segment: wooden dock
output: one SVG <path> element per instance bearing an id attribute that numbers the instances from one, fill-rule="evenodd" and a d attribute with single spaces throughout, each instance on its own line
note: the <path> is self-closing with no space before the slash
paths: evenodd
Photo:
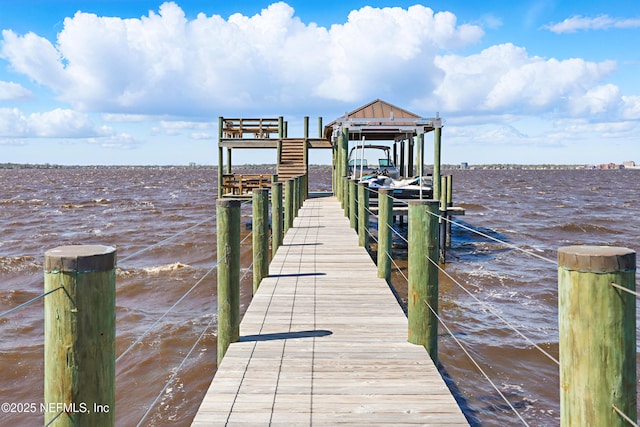
<path id="1" fill-rule="evenodd" d="M 244 316 L 240 328 L 241 341 L 231 344 L 193 421 L 193 426 L 232 425 L 303 425 L 392 425 L 465 426 L 469 425 L 424 348 L 407 342 L 407 319 L 384 279 L 378 279 L 376 266 L 363 248 L 358 246 L 358 240 L 335 197 L 307 199 L 270 266 L 269 277 L 263 280 Z"/>

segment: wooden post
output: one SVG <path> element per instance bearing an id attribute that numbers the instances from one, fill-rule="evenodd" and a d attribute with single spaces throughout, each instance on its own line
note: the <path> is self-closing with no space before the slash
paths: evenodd
<path id="1" fill-rule="evenodd" d="M 418 138 L 418 174 L 423 177 L 424 171 L 424 133 L 420 133 L 417 138 Z"/>
<path id="2" fill-rule="evenodd" d="M 434 153 L 433 176 L 433 199 L 440 200 L 441 170 L 441 128 L 434 128 Z"/>
<path id="3" fill-rule="evenodd" d="M 306 173 L 300 176 L 300 191 L 299 204 L 299 208 L 300 210 L 303 206 L 306 199 L 306 192 L 307 194 L 306 187 L 307 179 L 307 175 Z"/>
<path id="4" fill-rule="evenodd" d="M 292 217 L 294 220 L 297 216 L 298 202 L 299 189 L 299 185 L 298 176 L 296 176 L 292 178 L 292 186 L 293 190 L 292 197 Z"/>
<path id="5" fill-rule="evenodd" d="M 343 152 L 342 155 L 343 167 L 342 165 L 343 171 L 342 176 L 349 176 L 349 164 L 348 166 L 349 160 L 349 129 L 344 127 L 343 132 L 343 144 L 342 148 Z"/>
<path id="6" fill-rule="evenodd" d="M 259 285 L 263 278 L 268 276 L 269 260 L 269 248 L 268 243 L 269 239 L 268 226 L 268 189 L 254 189 L 252 199 L 252 241 L 253 263 L 253 295 L 257 292 Z"/>
<path id="7" fill-rule="evenodd" d="M 437 318 L 429 307 L 438 313 L 438 271 L 437 264 L 438 250 L 438 221 L 437 216 L 439 202 L 435 200 L 413 200 L 409 201 L 408 238 L 408 342 L 425 346 L 433 361 L 437 364 L 437 345 L 438 323 Z"/>
<path id="8" fill-rule="evenodd" d="M 284 208 L 284 234 L 286 234 L 293 225 L 294 216 L 293 211 L 294 183 L 293 179 L 290 179 L 285 182 Z"/>
<path id="9" fill-rule="evenodd" d="M 272 185 L 272 194 L 271 198 L 272 208 L 272 256 L 275 256 L 276 252 L 283 242 L 283 218 L 282 183 L 278 182 L 274 182 Z"/>
<path id="10" fill-rule="evenodd" d="M 447 180 L 446 185 L 446 202 L 447 212 L 446 217 L 451 220 L 451 215 L 447 209 L 453 206 L 453 176 L 450 174 L 445 176 Z M 451 241 L 452 223 L 451 221 L 447 221 L 446 240 L 446 247 L 451 247 Z"/>
<path id="11" fill-rule="evenodd" d="M 239 340 L 240 305 L 240 201 L 233 199 L 220 199 L 216 201 L 217 211 L 217 291 L 218 313 L 217 360 L 219 366 L 230 344 Z"/>
<path id="12" fill-rule="evenodd" d="M 341 203 L 341 204 L 344 209 L 344 198 L 343 191 L 342 178 L 344 175 L 343 170 L 343 162 L 342 158 L 343 152 L 342 146 L 343 142 L 342 142 L 344 135 L 340 134 L 338 137 L 336 145 L 336 153 L 335 160 L 336 160 L 334 172 L 335 173 L 334 178 L 335 192 L 338 199 Z"/>
<path id="13" fill-rule="evenodd" d="M 350 205 L 349 182 L 350 181 L 348 176 L 344 176 L 342 180 L 344 200 L 343 206 L 344 210 L 344 213 L 345 217 L 349 217 L 350 213 L 350 208 L 349 210 Z"/>
<path id="14" fill-rule="evenodd" d="M 224 119 L 220 116 L 218 119 L 218 143 L 219 141 L 218 150 L 218 167 L 217 171 L 218 181 L 218 198 L 221 198 L 223 194 L 223 147 L 220 145 L 222 141 L 223 135 L 223 131 Z"/>
<path id="15" fill-rule="evenodd" d="M 398 161 L 398 143 L 396 140 L 393 145 L 393 159 L 394 165 L 396 165 L 397 168 L 399 164 Z"/>
<path id="16" fill-rule="evenodd" d="M 440 233 L 439 246 L 439 262 L 444 263 L 446 262 L 446 245 L 447 219 L 446 194 L 446 176 L 441 176 L 441 187 L 445 191 L 441 191 L 440 204 L 440 210 L 441 214 L 439 220 Z"/>
<path id="17" fill-rule="evenodd" d="M 359 246 L 361 246 L 368 250 L 369 248 L 369 236 L 368 232 L 369 222 L 369 190 L 367 182 L 360 182 L 358 185 L 358 220 L 357 224 L 358 228 Z"/>
<path id="18" fill-rule="evenodd" d="M 354 179 L 348 179 L 349 187 L 349 205 L 348 214 L 350 221 L 350 227 L 354 230 L 358 231 L 358 214 L 357 216 L 358 208 L 358 200 L 357 181 Z"/>
<path id="19" fill-rule="evenodd" d="M 226 152 L 227 152 L 226 171 L 227 174 L 231 174 L 232 172 L 232 149 L 229 147 L 228 147 Z"/>
<path id="20" fill-rule="evenodd" d="M 294 184 L 293 213 L 293 217 L 296 218 L 301 205 L 300 199 L 301 191 L 301 176 L 296 176 L 294 179 Z"/>
<path id="21" fill-rule="evenodd" d="M 405 144 L 405 140 L 401 140 L 400 143 L 400 175 L 403 177 L 407 177 L 406 173 L 405 154 L 406 149 Z"/>
<path id="22" fill-rule="evenodd" d="M 378 277 L 386 279 L 389 284 L 391 280 L 391 265 L 392 243 L 392 232 L 391 228 L 393 220 L 393 201 L 390 195 L 391 189 L 378 189 L 378 238 L 377 255 Z"/>
<path id="23" fill-rule="evenodd" d="M 282 161 L 282 147 L 283 143 L 282 139 L 279 139 L 277 142 L 277 165 L 278 167 L 281 165 Z"/>
<path id="24" fill-rule="evenodd" d="M 560 413 L 561 427 L 594 426 L 621 427 L 630 425 L 612 408 L 612 404 L 635 422 L 637 417 L 636 388 L 636 300 L 635 296 L 611 285 L 614 284 L 634 292 L 635 286 L 636 253 L 628 248 L 596 246 L 569 246 L 558 249 L 559 348 L 560 364 Z"/>
<path id="25" fill-rule="evenodd" d="M 318 117 L 318 138 L 323 138 L 323 119 L 320 115 L 320 117 Z"/>
<path id="26" fill-rule="evenodd" d="M 44 293 L 54 291 L 44 298 L 44 403 L 55 405 L 52 410 L 44 411 L 45 425 L 57 417 L 55 426 L 113 426 L 115 409 L 115 339 L 116 249 L 108 246 L 60 246 L 45 252 L 44 279 Z M 71 410 L 65 410 L 61 405 L 66 405 Z"/>
<path id="27" fill-rule="evenodd" d="M 334 196 L 340 201 L 340 198 L 338 193 L 337 178 L 338 174 L 337 169 L 337 165 L 339 164 L 337 155 L 338 153 L 336 146 L 332 140 L 332 191 Z"/>
<path id="28" fill-rule="evenodd" d="M 407 177 L 411 177 L 414 176 L 414 142 L 412 137 L 408 139 L 407 143 L 408 147 L 407 149 L 408 153 L 407 158 L 407 168 L 408 172 L 407 173 Z"/>
<path id="29" fill-rule="evenodd" d="M 305 168 L 305 172 L 302 178 L 302 192 L 301 207 L 308 194 L 308 171 L 309 161 L 308 157 L 309 143 L 309 117 L 305 116 L 303 120 L 304 133 L 303 162 Z"/>

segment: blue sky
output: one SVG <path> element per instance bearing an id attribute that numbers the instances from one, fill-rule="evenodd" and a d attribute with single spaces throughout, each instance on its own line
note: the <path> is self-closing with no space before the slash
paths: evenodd
<path id="1" fill-rule="evenodd" d="M 286 117 L 290 136 L 300 136 L 303 116 L 322 117 L 326 123 L 378 97 L 428 118 L 439 115 L 444 119 L 442 160 L 446 163 L 572 163 L 596 164 L 640 159 L 640 2 L 623 1 L 434 1 L 430 2 L 380 1 L 268 2 L 108 0 L 0 0 L 0 162 L 74 164 L 216 164 L 217 117 Z M 272 150 L 236 150 L 235 163 L 274 163 L 276 154 Z M 313 163 L 327 163 L 328 152 L 319 150 L 310 157 Z"/>

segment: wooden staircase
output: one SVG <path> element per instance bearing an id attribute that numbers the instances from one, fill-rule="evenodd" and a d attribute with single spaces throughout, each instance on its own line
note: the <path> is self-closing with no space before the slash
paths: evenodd
<path id="1" fill-rule="evenodd" d="M 278 176 L 278 181 L 283 183 L 292 178 L 301 175 L 306 174 L 307 170 L 304 155 L 304 148 L 305 140 L 301 139 L 282 139 L 282 148 L 278 162 L 277 170 Z"/>

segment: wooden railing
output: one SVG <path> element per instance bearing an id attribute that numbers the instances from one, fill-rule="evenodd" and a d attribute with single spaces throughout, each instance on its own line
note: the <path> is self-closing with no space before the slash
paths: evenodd
<path id="1" fill-rule="evenodd" d="M 223 138 L 228 139 L 242 139 L 246 137 L 258 139 L 269 139 L 273 133 L 277 138 L 279 131 L 279 118 L 223 118 Z"/>
<path id="2" fill-rule="evenodd" d="M 269 188 L 271 185 L 272 179 L 272 175 L 268 174 L 223 174 L 222 185 L 223 195 L 233 195 L 238 196 L 243 195 L 247 195 L 256 189 Z"/>

